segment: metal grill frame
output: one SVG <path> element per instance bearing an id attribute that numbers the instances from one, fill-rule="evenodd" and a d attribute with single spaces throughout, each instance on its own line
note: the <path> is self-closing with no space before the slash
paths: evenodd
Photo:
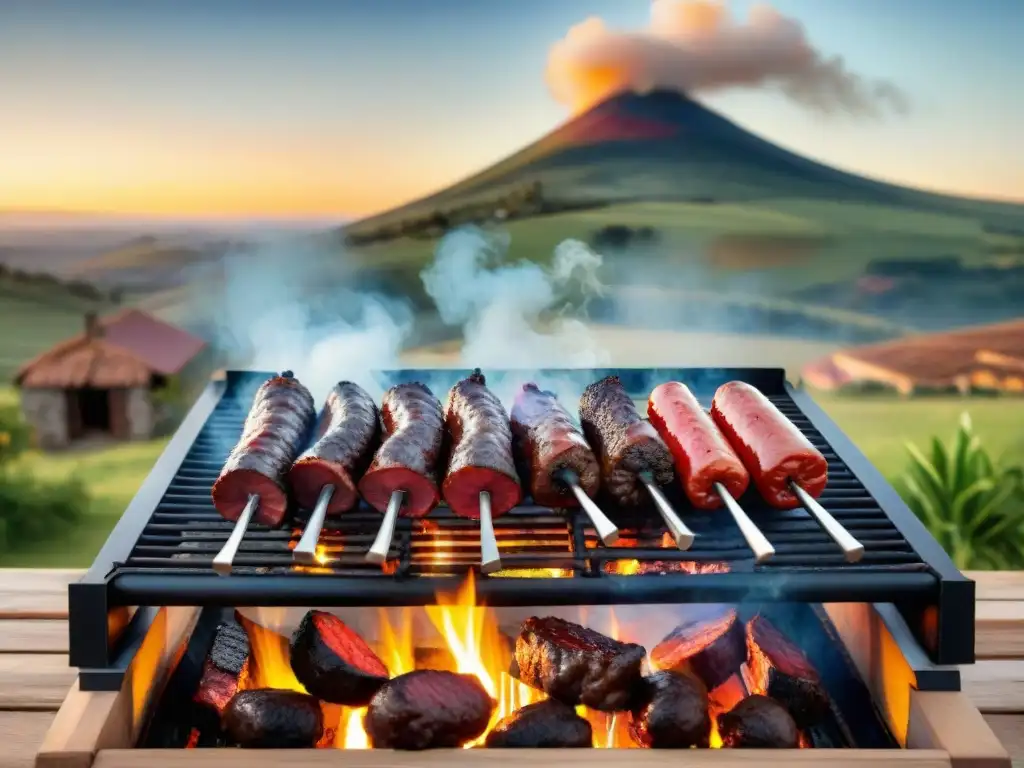
<path id="1" fill-rule="evenodd" d="M 804 390 L 789 385 L 781 368 L 612 368 L 586 371 L 590 381 L 617 374 L 630 392 L 644 391 L 651 382 L 681 380 L 704 392 L 732 379 L 749 382 L 767 395 L 787 395 L 883 511 L 925 566 L 915 571 L 888 570 L 859 572 L 842 568 L 721 573 L 626 576 L 603 574 L 598 578 L 515 579 L 478 577 L 477 595 L 490 605 L 578 605 L 587 604 L 762 601 L 819 602 L 892 602 L 934 663 L 942 665 L 974 663 L 975 583 L 965 577 L 887 481 Z M 196 571 L 137 573 L 121 573 L 185 458 L 225 393 L 242 379 L 268 378 L 272 373 L 230 371 L 225 378 L 211 381 L 188 413 L 84 576 L 69 586 L 69 661 L 81 670 L 83 690 L 116 690 L 121 684 L 134 647 L 147 629 L 151 611 L 137 611 L 126 630 L 113 637 L 111 616 L 135 605 L 252 606 L 290 605 L 295 606 L 338 605 L 367 606 L 432 604 L 438 591 L 453 589 L 458 580 L 453 577 L 382 578 L 259 574 L 224 576 Z M 462 370 L 409 369 L 381 371 L 375 376 L 382 386 L 419 378 L 450 377 L 453 382 L 464 374 Z M 581 370 L 553 370 L 522 372 L 545 380 L 580 376 Z"/>

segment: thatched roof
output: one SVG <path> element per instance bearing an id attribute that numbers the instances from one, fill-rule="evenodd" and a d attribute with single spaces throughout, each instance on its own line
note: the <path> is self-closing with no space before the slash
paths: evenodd
<path id="1" fill-rule="evenodd" d="M 203 340 L 136 309 L 128 309 L 98 321 L 87 317 L 85 331 L 56 345 L 21 367 L 15 378 L 17 386 L 31 388 L 113 388 L 147 386 L 155 375 L 172 375 L 178 372 L 207 346 Z"/>

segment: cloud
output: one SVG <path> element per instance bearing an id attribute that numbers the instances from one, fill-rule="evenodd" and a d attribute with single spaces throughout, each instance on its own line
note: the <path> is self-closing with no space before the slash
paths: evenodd
<path id="1" fill-rule="evenodd" d="M 697 94 L 737 87 L 777 89 L 796 102 L 822 113 L 845 113 L 853 116 L 877 118 L 889 114 L 903 114 L 909 107 L 907 96 L 892 82 L 867 79 L 849 70 L 841 57 L 827 56 L 810 43 L 801 24 L 765 4 L 753 5 L 746 20 L 734 20 L 725 3 L 712 0 L 653 0 L 648 28 L 630 33 L 609 29 L 601 19 L 592 17 L 574 26 L 550 50 L 545 76 L 555 98 L 578 112 L 615 93 L 630 90 L 642 93 L 659 87 Z"/>

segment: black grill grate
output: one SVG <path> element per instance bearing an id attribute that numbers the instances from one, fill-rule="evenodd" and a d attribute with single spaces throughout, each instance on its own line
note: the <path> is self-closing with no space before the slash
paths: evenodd
<path id="1" fill-rule="evenodd" d="M 554 580 L 597 578 L 614 575 L 648 579 L 675 573 L 689 575 L 692 588 L 714 573 L 803 574 L 809 579 L 832 572 L 846 574 L 888 573 L 897 585 L 901 575 L 928 574 L 930 570 L 883 509 L 807 417 L 784 386 L 780 391 L 766 393 L 828 459 L 830 480 L 820 502 L 866 547 L 863 561 L 847 565 L 836 545 L 805 510 L 779 511 L 768 508 L 752 490 L 740 502 L 777 550 L 774 559 L 756 567 L 741 535 L 726 512 L 693 512 L 678 488 L 668 494 L 698 537 L 687 553 L 671 547 L 660 519 L 652 511 L 626 520 L 608 510 L 623 532 L 619 546 L 601 547 L 586 517 L 577 511 L 566 513 L 526 504 L 494 522 L 505 570 L 489 578 L 529 576 Z M 295 525 L 278 531 L 254 526 L 247 533 L 235 562 L 235 577 L 272 574 L 291 577 L 300 600 L 303 582 L 327 576 L 346 576 L 397 583 L 409 578 L 458 576 L 479 561 L 478 531 L 475 522 L 458 519 L 443 506 L 423 521 L 400 520 L 392 545 L 392 558 L 384 569 L 366 563 L 363 557 L 374 539 L 381 517 L 366 506 L 328 523 L 320 542 L 326 561 L 321 567 L 295 568 L 290 553 L 299 537 L 306 512 L 299 511 Z M 232 526 L 218 515 L 210 501 L 210 488 L 241 429 L 251 391 L 265 376 L 236 375 L 189 449 L 126 561 L 117 568 L 120 576 L 168 573 L 210 575 L 213 559 L 229 535 Z M 426 379 L 442 393 L 450 381 L 437 382 L 439 375 L 455 380 L 452 372 L 408 371 L 393 374 L 388 380 Z M 638 399 L 645 398 L 655 371 L 642 378 L 619 371 L 627 385 L 645 377 L 643 385 L 631 388 Z M 675 371 L 663 378 L 694 379 L 694 371 Z"/>

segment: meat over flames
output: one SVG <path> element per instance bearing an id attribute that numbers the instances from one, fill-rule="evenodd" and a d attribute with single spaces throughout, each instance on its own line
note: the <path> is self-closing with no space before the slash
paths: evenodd
<path id="1" fill-rule="evenodd" d="M 676 628 L 648 654 L 612 620 L 603 624 L 604 633 L 555 617 L 534 616 L 523 623 L 515 642 L 501 633 L 493 611 L 475 604 L 473 583 L 469 579 L 455 597 L 440 595 L 438 605 L 423 608 L 441 639 L 434 648 L 413 648 L 411 608 L 399 615 L 379 610 L 378 635 L 370 643 L 330 612 L 310 610 L 289 639 L 241 616 L 217 629 L 194 702 L 215 717 L 196 726 L 216 729 L 192 743 L 284 748 L 586 748 L 792 747 L 809 745 L 806 734 L 832 707 L 816 671 L 796 645 L 761 615 L 742 623 L 733 607 L 715 607 Z"/>

